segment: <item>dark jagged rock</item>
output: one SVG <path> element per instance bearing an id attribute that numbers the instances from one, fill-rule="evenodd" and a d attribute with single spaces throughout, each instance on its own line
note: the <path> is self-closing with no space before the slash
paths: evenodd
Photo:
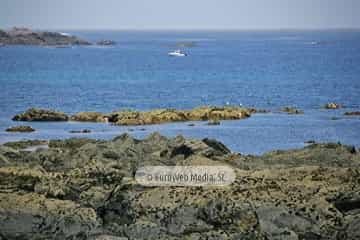
<path id="1" fill-rule="evenodd" d="M 293 213 L 289 213 L 289 210 L 285 208 L 264 206 L 257 209 L 257 215 L 259 219 L 260 227 L 270 239 L 310 239 L 309 236 L 312 239 L 321 239 L 320 230 L 320 226 L 316 225 L 315 222 L 310 219 L 297 215 Z"/>
<path id="2" fill-rule="evenodd" d="M 30 126 L 12 126 L 14 127 L 7 128 L 6 131 L 9 132 L 32 132 L 36 130 Z"/>
<path id="3" fill-rule="evenodd" d="M 117 137 L 111 140 L 73 139 L 50 141 L 48 149 L 42 149 L 32 152 L 25 152 L 0 145 L 0 236 L 5 239 L 145 239 L 225 239 L 354 239 L 360 237 L 359 230 L 360 208 L 359 204 L 360 154 L 351 152 L 352 147 L 334 143 L 321 144 L 316 142 L 302 149 L 270 152 L 261 156 L 244 155 L 233 153 L 220 142 L 210 139 L 197 140 L 181 137 L 167 138 L 155 132 L 142 140 L 137 140 L 126 134 Z M 225 187 L 144 187 L 135 181 L 134 176 L 137 169 L 142 166 L 224 165 L 231 166 L 236 174 L 235 182 Z"/>
<path id="4" fill-rule="evenodd" d="M 349 193 L 341 193 L 333 200 L 334 204 L 335 207 L 340 211 L 344 213 L 351 211 L 357 210 L 360 214 L 360 192 L 351 192 Z"/>
<path id="5" fill-rule="evenodd" d="M 212 139 L 206 138 L 202 140 L 203 142 L 215 150 L 223 154 L 229 154 L 231 153 L 230 149 L 228 149 L 225 145 L 218 141 L 214 139 Z"/>
<path id="6" fill-rule="evenodd" d="M 12 120 L 17 121 L 68 121 L 68 117 L 65 113 L 51 110 L 30 108 L 26 112 L 19 114 L 15 115 L 12 119 Z"/>
<path id="7" fill-rule="evenodd" d="M 73 36 L 56 32 L 38 31 L 33 31 L 27 28 L 18 28 L 14 27 L 14 28 L 7 32 L 0 30 L 0 43 L 8 45 L 35 45 L 52 46 L 75 45 L 90 45 L 91 43 Z"/>

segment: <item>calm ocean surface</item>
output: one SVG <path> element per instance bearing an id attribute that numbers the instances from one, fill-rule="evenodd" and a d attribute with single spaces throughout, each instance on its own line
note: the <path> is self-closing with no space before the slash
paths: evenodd
<path id="1" fill-rule="evenodd" d="M 211 137 L 220 140 L 233 150 L 243 153 L 259 154 L 270 150 L 302 147 L 307 140 L 342 142 L 360 147 L 360 117 L 343 117 L 344 111 L 360 111 L 360 31 L 342 31 L 212 32 L 141 32 L 133 31 L 111 32 L 69 32 L 88 40 L 110 39 L 117 41 L 117 45 L 108 47 L 90 46 L 67 48 L 50 48 L 22 46 L 12 46 L 0 47 L 0 142 L 28 139 L 48 139 L 74 137 L 91 137 L 108 139 L 125 132 L 141 138 L 156 130 L 170 137 L 179 134 L 198 138 Z M 256 114 L 246 120 L 232 121 L 223 121 L 220 126 L 206 126 L 204 122 L 197 122 L 193 128 L 186 123 L 176 123 L 139 127 L 118 127 L 100 123 L 24 123 L 38 129 L 33 133 L 8 133 L 4 131 L 8 126 L 25 124 L 11 121 L 12 116 L 31 107 L 56 109 L 70 114 L 82 111 L 93 111 L 108 112 L 119 109 L 148 110 L 158 108 L 175 108 L 186 109 L 202 105 L 224 105 L 226 104 L 262 108 L 272 110 L 271 114 Z M 167 56 L 167 52 L 177 49 L 176 42 L 195 41 L 197 46 L 182 49 L 190 55 L 184 58 L 172 58 Z M 276 112 L 283 106 L 297 107 L 305 111 L 305 115 L 289 115 Z M 320 106 L 329 102 L 336 102 L 348 108 L 339 110 L 321 110 Z M 68 134 L 69 130 L 85 129 L 92 129 L 92 134 Z"/>

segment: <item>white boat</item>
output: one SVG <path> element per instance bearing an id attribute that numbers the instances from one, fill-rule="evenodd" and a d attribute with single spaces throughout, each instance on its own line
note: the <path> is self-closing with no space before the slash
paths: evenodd
<path id="1" fill-rule="evenodd" d="M 180 50 L 176 50 L 172 52 L 169 52 L 168 55 L 170 56 L 179 57 L 183 57 L 188 55 L 184 53 L 183 54 Z"/>

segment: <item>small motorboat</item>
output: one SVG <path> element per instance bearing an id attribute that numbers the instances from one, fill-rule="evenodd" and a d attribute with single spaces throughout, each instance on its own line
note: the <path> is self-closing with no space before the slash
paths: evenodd
<path id="1" fill-rule="evenodd" d="M 168 54 L 169 56 L 178 57 L 183 57 L 188 55 L 184 53 L 179 50 L 175 50 L 177 51 L 169 52 Z"/>

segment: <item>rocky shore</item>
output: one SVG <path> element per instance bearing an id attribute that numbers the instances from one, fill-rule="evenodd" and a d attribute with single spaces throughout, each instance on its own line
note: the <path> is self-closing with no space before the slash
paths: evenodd
<path id="1" fill-rule="evenodd" d="M 108 141 L 102 140 L 82 139 L 53 140 L 47 143 L 50 148 L 27 152 L 9 145 L 0 147 L 0 238 L 6 239 L 189 239 L 360 239 L 360 155 L 355 148 L 333 143 L 322 144 L 314 143 L 302 149 L 270 152 L 260 156 L 243 155 L 232 152 L 220 142 L 212 139 L 186 139 L 180 136 L 170 139 L 155 133 L 142 140 L 137 140 L 125 134 Z M 145 187 L 138 184 L 133 177 L 138 167 L 151 165 L 225 165 L 230 166 L 236 171 L 236 181 L 227 187 Z"/>
<path id="2" fill-rule="evenodd" d="M 26 28 L 19 28 L 15 27 L 8 31 L 4 31 L 0 29 L 0 45 L 32 45 L 53 46 L 76 45 L 90 45 L 91 43 L 85 40 L 67 34 L 63 34 L 58 32 L 38 31 L 34 31 L 30 29 Z"/>
<path id="3" fill-rule="evenodd" d="M 65 113 L 52 110 L 31 108 L 23 113 L 15 115 L 12 119 L 16 121 L 66 121 L 70 120 L 74 121 L 97 122 L 108 122 L 115 125 L 123 125 L 130 126 L 143 125 L 158 124 L 172 122 L 197 121 L 220 120 L 233 120 L 242 119 L 252 116 L 250 115 L 258 110 L 238 107 L 213 107 L 207 106 L 205 107 L 200 107 L 189 110 L 159 109 L 148 111 L 135 111 L 127 110 L 115 111 L 107 114 L 103 114 L 99 112 L 81 112 L 71 116 L 66 115 Z"/>

